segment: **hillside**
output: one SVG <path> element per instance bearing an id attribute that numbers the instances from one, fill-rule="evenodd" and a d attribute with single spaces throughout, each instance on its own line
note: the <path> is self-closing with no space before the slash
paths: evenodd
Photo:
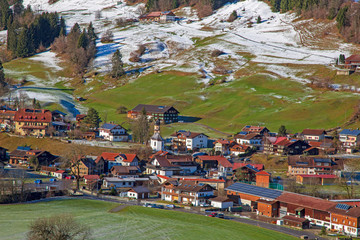
<path id="1" fill-rule="evenodd" d="M 336 32 L 335 22 L 327 20 L 300 20 L 293 14 L 274 13 L 264 1 L 248 0 L 227 4 L 214 12 L 211 16 L 201 19 L 197 19 L 196 10 L 190 7 L 179 8 L 175 13 L 182 17 L 181 21 L 169 23 L 134 23 L 124 27 L 117 27 L 115 22 L 116 18 L 134 18 L 139 16 L 142 3 L 129 6 L 125 2 L 96 0 L 90 2 L 73 0 L 60 0 L 50 6 L 46 0 L 24 0 L 24 5 L 30 5 L 35 9 L 45 11 L 56 11 L 65 18 L 68 28 L 77 22 L 84 26 L 92 21 L 99 35 L 109 29 L 113 30 L 114 42 L 107 44 L 97 43 L 97 56 L 94 63 L 94 69 L 88 74 L 83 83 L 66 74 L 66 65 L 53 54 L 43 53 L 31 58 L 13 61 L 4 65 L 8 75 L 21 79 L 23 75 L 27 75 L 32 87 L 57 87 L 74 90 L 46 92 L 40 89 L 21 89 L 52 107 L 58 107 L 71 112 L 85 112 L 87 107 L 92 106 L 99 110 L 103 117 L 121 123 L 126 120 L 124 115 L 115 114 L 117 107 L 124 106 L 130 109 L 139 103 L 164 104 L 174 104 L 183 115 L 201 118 L 200 123 L 231 134 L 245 124 L 265 124 L 275 131 L 282 124 L 292 131 L 299 131 L 306 127 L 321 128 L 329 128 L 341 125 L 351 118 L 359 102 L 358 90 L 359 86 L 357 75 L 342 77 L 336 76 L 336 69 L 333 65 L 340 53 L 347 56 L 357 51 L 357 46 L 345 43 Z M 117 48 L 121 51 L 128 75 L 117 81 L 103 77 L 109 69 L 110 57 Z M 347 90 L 343 92 L 309 86 L 315 81 L 327 81 L 338 86 L 348 85 Z M 146 51 L 139 63 L 129 62 L 130 54 L 141 44 L 146 45 Z M 75 101 L 72 96 L 81 96 L 88 99 L 83 105 Z M 179 124 L 175 128 L 198 129 L 192 124 Z M 232 22 L 226 21 L 233 11 L 237 12 L 238 18 Z M 221 50 L 221 55 L 213 55 L 214 50 Z M 257 23 L 257 16 L 261 16 L 261 22 Z M 100 12 L 101 18 L 94 18 Z M 23 70 L 23 64 L 30 67 Z"/>

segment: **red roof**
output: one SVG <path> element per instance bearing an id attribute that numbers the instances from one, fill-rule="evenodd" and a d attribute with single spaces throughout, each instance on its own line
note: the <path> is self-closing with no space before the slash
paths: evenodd
<path id="1" fill-rule="evenodd" d="M 160 17 L 162 12 L 152 12 L 148 14 L 147 17 Z"/>
<path id="2" fill-rule="evenodd" d="M 99 180 L 100 179 L 99 175 L 84 175 L 84 179 L 89 180 Z"/>
<path id="3" fill-rule="evenodd" d="M 355 55 L 352 55 L 345 59 L 345 61 L 348 61 L 346 62 L 351 61 L 349 62 L 353 61 L 356 62 L 360 62 L 360 55 L 353 54 Z"/>
<path id="4" fill-rule="evenodd" d="M 121 155 L 125 155 L 126 158 L 122 161 L 126 162 L 133 162 L 134 160 L 137 156 L 136 154 L 123 154 Z"/>
<path id="5" fill-rule="evenodd" d="M 18 122 L 35 122 L 50 123 L 52 120 L 52 114 L 49 110 L 41 109 L 19 109 L 15 114 L 14 120 Z"/>
<path id="6" fill-rule="evenodd" d="M 309 141 L 309 145 L 313 147 L 320 147 L 322 143 L 323 142 L 319 142 Z"/>
<path id="7" fill-rule="evenodd" d="M 163 175 L 158 174 L 157 177 L 165 179 L 169 179 L 171 178 Z"/>
<path id="8" fill-rule="evenodd" d="M 197 178 L 199 179 L 195 178 L 181 178 L 181 180 L 190 181 L 206 182 L 225 182 L 225 180 L 223 179 L 211 179 Z"/>
<path id="9" fill-rule="evenodd" d="M 317 178 L 330 179 L 339 178 L 335 175 L 331 174 L 326 174 L 324 175 L 300 175 L 301 177 L 306 178 Z"/>
<path id="10" fill-rule="evenodd" d="M 257 164 L 241 163 L 233 163 L 233 170 L 235 170 L 239 168 L 241 168 L 247 165 L 250 165 L 261 171 L 262 170 L 264 169 L 264 165 L 262 164 Z"/>
<path id="11" fill-rule="evenodd" d="M 149 157 L 151 159 L 155 156 L 163 156 L 169 154 L 167 151 L 159 151 L 155 153 Z"/>
<path id="12" fill-rule="evenodd" d="M 61 173 L 62 174 L 66 172 L 63 170 L 58 170 L 54 173 Z"/>
<path id="13" fill-rule="evenodd" d="M 285 140 L 287 140 L 287 137 L 278 137 L 274 143 L 272 144 L 277 145 Z"/>
<path id="14" fill-rule="evenodd" d="M 220 139 L 216 141 L 215 140 L 214 144 L 219 143 L 223 145 L 228 145 L 233 143 L 234 141 L 227 140 L 221 139 Z"/>
<path id="15" fill-rule="evenodd" d="M 119 153 L 112 153 L 108 152 L 104 152 L 100 155 L 104 160 L 111 161 L 115 161 L 115 157 L 119 156 L 121 154 Z"/>
<path id="16" fill-rule="evenodd" d="M 264 175 L 269 176 L 271 175 L 267 172 L 265 171 L 261 171 L 255 174 L 258 175 Z"/>
<path id="17" fill-rule="evenodd" d="M 232 169 L 232 165 L 229 161 L 229 160 L 222 156 L 215 156 L 201 155 L 203 156 L 198 156 L 199 159 L 203 161 L 217 161 L 219 165 L 223 166 L 224 167 L 230 168 L 231 167 Z"/>

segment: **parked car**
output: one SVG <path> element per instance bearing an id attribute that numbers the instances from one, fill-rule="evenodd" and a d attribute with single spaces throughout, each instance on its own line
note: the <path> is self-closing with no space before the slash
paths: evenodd
<path id="1" fill-rule="evenodd" d="M 218 214 L 219 213 L 213 212 L 209 215 L 207 216 L 212 217 L 216 217 Z"/>
<path id="2" fill-rule="evenodd" d="M 175 208 L 175 205 L 171 204 L 169 204 L 164 207 L 168 208 Z"/>
<path id="3" fill-rule="evenodd" d="M 56 182 L 58 180 L 54 178 L 52 178 L 51 177 L 50 182 Z"/>
<path id="4" fill-rule="evenodd" d="M 215 216 L 218 218 L 224 218 L 224 214 L 222 213 L 220 213 Z"/>
<path id="5" fill-rule="evenodd" d="M 206 203 L 201 203 L 200 206 L 203 207 L 209 207 L 211 205 Z"/>

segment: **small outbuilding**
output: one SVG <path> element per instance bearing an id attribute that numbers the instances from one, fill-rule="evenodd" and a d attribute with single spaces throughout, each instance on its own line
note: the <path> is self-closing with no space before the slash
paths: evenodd
<path id="1" fill-rule="evenodd" d="M 307 219 L 294 216 L 287 215 L 282 218 L 284 222 L 284 225 L 287 225 L 293 227 L 304 229 L 309 229 L 310 227 L 310 221 Z"/>
<path id="2" fill-rule="evenodd" d="M 234 202 L 226 196 L 220 196 L 210 199 L 211 203 L 211 207 L 212 206 L 216 208 L 226 209 L 230 207 L 233 207 Z"/>
<path id="3" fill-rule="evenodd" d="M 127 193 L 127 196 L 131 198 L 140 199 L 145 199 L 149 198 L 150 190 L 147 188 L 143 186 L 132 187 Z"/>

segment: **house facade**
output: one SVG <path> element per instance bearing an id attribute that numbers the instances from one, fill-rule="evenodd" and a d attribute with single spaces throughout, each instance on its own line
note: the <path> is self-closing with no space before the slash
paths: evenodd
<path id="1" fill-rule="evenodd" d="M 127 135 L 127 130 L 121 126 L 117 124 L 104 123 L 99 129 L 99 136 L 104 138 L 104 140 L 112 141 L 117 142 L 127 142 L 129 137 L 128 133 Z"/>
<path id="2" fill-rule="evenodd" d="M 163 184 L 161 188 L 161 198 L 162 200 L 174 202 L 175 201 L 186 204 L 192 204 L 195 206 L 200 206 L 200 204 L 208 203 L 208 199 L 214 196 L 214 189 L 210 186 L 206 184 L 198 184 L 192 181 L 187 181 L 182 180 L 178 181 L 168 181 Z"/>
<path id="3" fill-rule="evenodd" d="M 324 139 L 326 134 L 325 130 L 321 129 L 304 129 L 301 134 L 301 135 L 305 141 L 318 141 L 318 142 L 323 140 Z"/>
<path id="4" fill-rule="evenodd" d="M 337 164 L 329 158 L 312 157 L 302 156 L 289 156 L 288 159 L 288 175 L 292 176 L 301 175 L 312 175 L 329 174 L 333 174 Z"/>
<path id="5" fill-rule="evenodd" d="M 258 150 L 262 150 L 263 149 L 263 145 L 262 140 L 263 136 L 258 133 L 251 133 L 245 134 L 243 131 L 242 133 L 244 134 L 238 134 L 234 136 L 235 140 L 238 144 L 248 146 L 254 148 Z"/>
<path id="6" fill-rule="evenodd" d="M 187 131 L 178 131 L 171 135 L 172 139 L 172 144 L 174 149 L 182 151 L 189 150 L 199 149 L 203 148 L 207 148 L 208 144 L 208 136 L 202 133 L 198 133 Z"/>
<path id="7" fill-rule="evenodd" d="M 14 117 L 15 129 L 14 128 L 15 133 L 24 136 L 28 135 L 31 136 L 36 136 L 41 137 L 46 136 L 51 125 L 52 119 L 52 114 L 49 110 L 39 109 L 21 109 L 16 112 Z"/>
<path id="8" fill-rule="evenodd" d="M 162 123 L 168 124 L 171 123 L 178 122 L 178 117 L 179 111 L 174 108 L 175 107 L 169 106 L 148 105 L 143 104 L 139 104 L 134 108 L 127 113 L 127 117 L 131 119 L 135 119 L 139 117 L 142 113 L 144 109 L 145 111 L 148 119 L 151 120 L 151 119 L 155 121 L 159 120 Z"/>
<path id="9" fill-rule="evenodd" d="M 146 166 L 146 174 L 150 174 L 161 175 L 165 176 L 170 177 L 174 175 L 179 175 L 190 174 L 194 173 L 197 169 L 197 164 L 192 160 L 191 156 L 185 155 L 155 155 Z"/>
<path id="10" fill-rule="evenodd" d="M 353 148 L 359 145 L 360 134 L 360 130 L 356 130 L 344 129 L 339 133 L 339 140 L 341 143 L 342 147 L 346 149 L 349 148 Z"/>

